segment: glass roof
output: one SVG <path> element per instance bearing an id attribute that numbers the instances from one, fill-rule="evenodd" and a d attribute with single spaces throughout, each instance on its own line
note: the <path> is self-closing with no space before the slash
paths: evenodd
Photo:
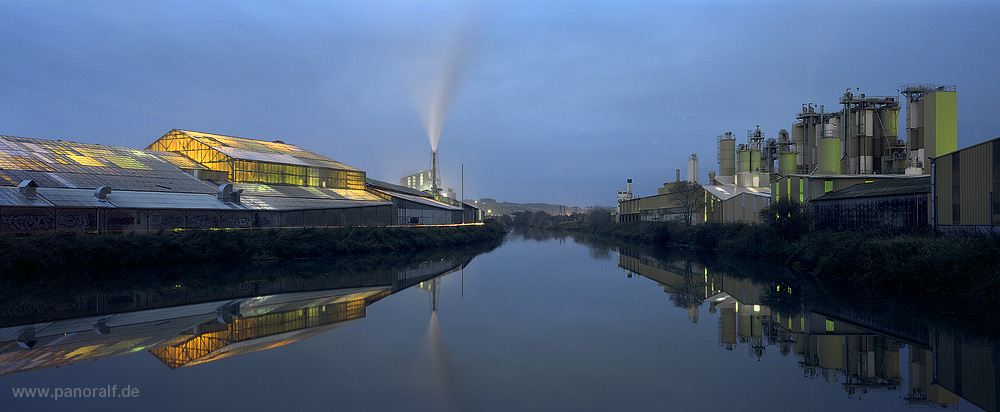
<path id="1" fill-rule="evenodd" d="M 177 131 L 229 156 L 237 159 L 298 165 L 305 165 L 344 170 L 360 170 L 358 169 L 290 144 L 277 141 L 272 142 L 236 137 L 182 130 Z"/>
<path id="2" fill-rule="evenodd" d="M 6 136 L 0 136 L 0 184 L 16 184 L 23 180 L 32 179 L 41 187 L 96 188 L 107 185 L 114 189 L 203 193 L 215 193 L 215 185 L 198 180 L 178 168 L 201 169 L 205 168 L 178 154 L 99 145 Z"/>

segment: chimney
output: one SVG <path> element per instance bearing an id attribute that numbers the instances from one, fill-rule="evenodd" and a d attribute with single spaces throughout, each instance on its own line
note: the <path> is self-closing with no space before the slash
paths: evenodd
<path id="1" fill-rule="evenodd" d="M 716 174 L 714 171 L 710 171 L 708 174 L 709 180 L 709 184 L 715 184 L 715 180 Z"/>
<path id="2" fill-rule="evenodd" d="M 628 190 L 629 195 L 631 195 L 632 191 L 632 179 L 627 179 L 628 187 L 627 192 Z"/>
<path id="3" fill-rule="evenodd" d="M 676 169 L 676 182 L 680 182 L 680 168 Z"/>

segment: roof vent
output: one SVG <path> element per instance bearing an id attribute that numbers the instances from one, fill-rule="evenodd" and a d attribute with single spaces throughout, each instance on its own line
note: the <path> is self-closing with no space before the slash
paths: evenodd
<path id="1" fill-rule="evenodd" d="M 230 193 L 229 195 L 229 199 L 232 203 L 239 204 L 241 203 L 241 194 L 243 193 L 244 189 L 238 189 L 240 190 L 235 190 Z"/>
<path id="2" fill-rule="evenodd" d="M 229 183 L 219 185 L 218 190 L 218 200 L 226 203 L 230 202 L 230 197 L 233 191 L 233 185 Z"/>
<path id="3" fill-rule="evenodd" d="M 110 334 L 111 330 L 109 326 L 106 323 L 108 319 L 99 319 L 98 321 L 94 322 L 92 326 L 94 331 L 99 334 L 104 335 Z"/>
<path id="4" fill-rule="evenodd" d="M 37 344 L 37 340 L 35 336 L 35 332 L 34 327 L 30 326 L 22 331 L 18 336 L 17 343 L 21 348 L 26 349 L 31 349 Z"/>
<path id="5" fill-rule="evenodd" d="M 21 181 L 18 186 L 20 192 L 26 199 L 33 200 L 37 198 L 36 189 L 38 186 L 34 181 L 29 179 Z"/>
<path id="6" fill-rule="evenodd" d="M 112 192 L 111 187 L 107 186 L 102 186 L 95 189 L 93 197 L 99 201 L 104 202 L 108 201 L 107 197 Z"/>

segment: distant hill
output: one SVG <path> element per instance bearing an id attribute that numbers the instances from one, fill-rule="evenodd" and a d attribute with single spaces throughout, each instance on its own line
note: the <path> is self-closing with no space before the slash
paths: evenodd
<path id="1" fill-rule="evenodd" d="M 553 215 L 565 214 L 566 215 L 586 211 L 582 208 L 573 206 L 559 205 L 543 203 L 519 203 L 499 202 L 491 198 L 483 198 L 478 200 L 472 201 L 467 200 L 467 202 L 473 202 L 474 205 L 485 212 L 495 215 L 508 215 L 517 212 L 524 211 L 537 212 L 541 211 Z"/>

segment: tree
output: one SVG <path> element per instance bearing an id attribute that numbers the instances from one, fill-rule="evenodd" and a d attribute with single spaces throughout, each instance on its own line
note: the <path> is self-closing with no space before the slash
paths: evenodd
<path id="1" fill-rule="evenodd" d="M 672 192 L 675 196 L 677 206 L 681 208 L 682 214 L 682 219 L 686 226 L 690 226 L 694 223 L 693 220 L 695 213 L 704 208 L 705 202 L 705 191 L 703 187 L 695 182 L 685 181 L 681 181 L 674 184 L 674 191 Z"/>

